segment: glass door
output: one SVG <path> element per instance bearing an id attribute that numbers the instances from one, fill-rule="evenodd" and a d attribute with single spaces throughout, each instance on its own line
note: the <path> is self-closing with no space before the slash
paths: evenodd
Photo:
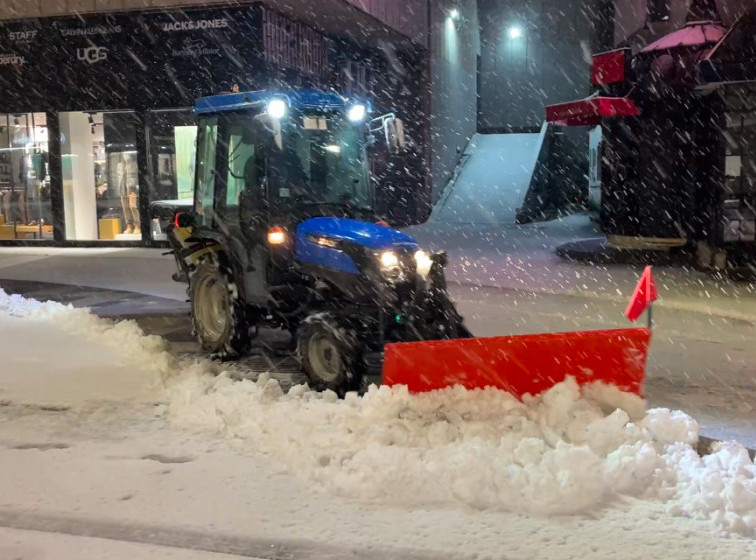
<path id="1" fill-rule="evenodd" d="M 63 174 L 64 208 L 67 240 L 132 241 L 141 241 L 139 206 L 139 191 L 136 134 L 138 120 L 135 113 L 127 111 L 109 112 L 92 111 L 88 112 L 66 112 L 60 114 L 62 168 Z"/>
<path id="2" fill-rule="evenodd" d="M 148 128 L 147 132 L 151 179 L 150 202 L 163 201 L 185 203 L 190 206 L 193 199 L 195 172 L 195 161 L 197 149 L 197 131 L 196 118 L 192 109 L 151 110 L 148 117 Z M 153 216 L 152 231 L 152 240 L 163 240 L 167 238 L 160 225 L 160 218 Z"/>

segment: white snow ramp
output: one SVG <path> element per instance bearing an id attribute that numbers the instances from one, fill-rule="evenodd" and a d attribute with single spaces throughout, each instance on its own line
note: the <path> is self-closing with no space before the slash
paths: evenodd
<path id="1" fill-rule="evenodd" d="M 541 134 L 475 134 L 464 154 L 467 158 L 456 180 L 447 187 L 431 216 L 431 222 L 463 224 L 514 224 L 516 211 L 522 204 L 529 187 L 541 144 Z"/>

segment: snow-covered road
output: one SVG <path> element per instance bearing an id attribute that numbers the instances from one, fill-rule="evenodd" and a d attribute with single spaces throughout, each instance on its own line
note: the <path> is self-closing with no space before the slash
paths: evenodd
<path id="1" fill-rule="evenodd" d="M 501 393 L 451 390 L 418 398 L 388 387 L 342 401 L 299 388 L 284 396 L 275 381 L 233 382 L 207 362 L 181 363 L 157 337 L 144 337 L 133 323 L 114 324 L 56 304 L 41 305 L 0 292 L 0 350 L 4 356 L 0 373 L 0 465 L 0 526 L 17 536 L 1 545 L 18 557 L 26 545 L 18 531 L 100 538 L 152 546 L 187 547 L 210 552 L 272 558 L 550 558 L 756 558 L 756 468 L 741 445 L 731 443 L 702 459 L 693 450 L 698 425 L 683 413 L 660 410 L 639 413 L 636 400 L 621 399 L 626 411 L 611 406 L 604 391 L 583 398 L 567 383 L 541 397 L 522 404 Z"/>

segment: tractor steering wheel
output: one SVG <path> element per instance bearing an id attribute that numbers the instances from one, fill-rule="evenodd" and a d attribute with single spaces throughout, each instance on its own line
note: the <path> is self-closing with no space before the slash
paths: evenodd
<path id="1" fill-rule="evenodd" d="M 318 201 L 313 196 L 309 194 L 301 194 L 294 197 L 294 207 L 309 206 L 318 205 L 323 203 L 322 201 Z"/>

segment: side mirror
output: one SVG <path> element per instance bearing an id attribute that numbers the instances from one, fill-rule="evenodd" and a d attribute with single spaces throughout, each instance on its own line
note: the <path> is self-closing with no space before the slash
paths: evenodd
<path id="1" fill-rule="evenodd" d="M 383 127 L 387 146 L 390 153 L 395 155 L 401 153 L 405 148 L 405 143 L 404 126 L 402 120 L 394 117 L 384 119 Z"/>
<path id="2" fill-rule="evenodd" d="M 178 228 L 186 228 L 191 227 L 195 225 L 195 221 L 194 217 L 191 213 L 183 212 L 177 212 L 174 217 L 174 225 Z"/>

